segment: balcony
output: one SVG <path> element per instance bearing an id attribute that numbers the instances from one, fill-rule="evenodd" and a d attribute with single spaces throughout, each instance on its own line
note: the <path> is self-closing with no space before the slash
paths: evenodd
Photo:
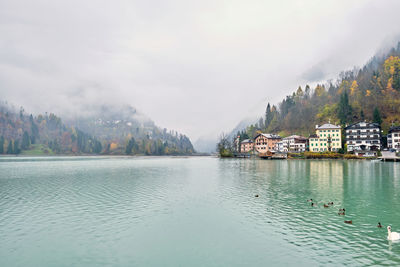
<path id="1" fill-rule="evenodd" d="M 377 135 L 372 136 L 374 137 L 346 137 L 345 140 L 380 140 L 380 137 Z"/>

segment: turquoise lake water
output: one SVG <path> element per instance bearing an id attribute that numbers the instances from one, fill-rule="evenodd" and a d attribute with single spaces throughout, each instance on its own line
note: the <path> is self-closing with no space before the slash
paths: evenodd
<path id="1" fill-rule="evenodd" d="M 294 160 L 276 161 L 245 159 L 222 159 L 207 157 L 174 158 L 106 157 L 4 158 L 0 159 L 0 266 L 285 266 L 346 265 L 357 266 L 380 265 L 400 265 L 400 243 L 386 241 L 388 223 L 396 231 L 400 232 L 400 163 L 385 163 L 373 161 L 309 160 Z M 338 209 L 345 207 L 347 216 L 338 216 Z M 307 201 L 311 197 L 318 204 L 313 209 Z M 322 203 L 335 202 L 331 208 L 324 208 Z M 380 229 L 376 227 L 378 220 L 385 226 Z M 343 220 L 352 220 L 353 224 L 345 224 Z"/>

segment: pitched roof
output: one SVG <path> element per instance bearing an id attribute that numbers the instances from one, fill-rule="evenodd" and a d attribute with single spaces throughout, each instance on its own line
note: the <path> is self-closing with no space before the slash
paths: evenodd
<path id="1" fill-rule="evenodd" d="M 375 123 L 372 123 L 360 121 L 361 122 L 354 123 L 344 128 L 347 129 L 355 129 L 360 127 L 364 127 L 366 126 L 361 126 L 361 124 L 366 124 L 367 127 L 374 128 L 380 128 L 379 124 Z"/>
<path id="2" fill-rule="evenodd" d="M 307 138 L 302 136 L 296 135 L 292 135 L 284 138 L 282 138 L 286 140 L 289 139 L 307 139 Z"/>
<path id="3" fill-rule="evenodd" d="M 327 124 L 324 124 L 320 126 L 317 127 L 317 129 L 339 129 L 342 127 L 334 125 L 329 123 L 325 123 Z"/>
<path id="4" fill-rule="evenodd" d="M 400 130 L 400 126 L 393 126 L 389 129 L 388 133 L 397 132 L 399 132 Z"/>
<path id="5" fill-rule="evenodd" d="M 244 141 L 243 139 L 241 143 L 252 143 L 253 141 L 249 139 L 245 139 Z"/>
<path id="6" fill-rule="evenodd" d="M 255 139 L 261 135 L 269 139 L 281 139 L 281 137 L 279 135 L 266 133 L 260 133 L 262 134 L 258 134 L 254 139 Z"/>

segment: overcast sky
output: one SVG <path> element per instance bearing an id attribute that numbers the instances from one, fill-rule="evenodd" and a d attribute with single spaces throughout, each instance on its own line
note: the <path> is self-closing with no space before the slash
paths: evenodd
<path id="1" fill-rule="evenodd" d="M 0 97 L 18 106 L 23 105 L 26 110 L 36 112 L 52 111 L 62 115 L 77 112 L 81 106 L 101 103 L 130 104 L 153 119 L 160 126 L 177 130 L 190 136 L 192 141 L 201 136 L 217 135 L 223 131 L 228 131 L 245 116 L 262 113 L 268 101 L 275 103 L 301 85 L 335 77 L 337 73 L 356 65 L 361 66 L 382 46 L 393 44 L 400 32 L 400 0 L 357 1 L 345 0 L 281 0 L 277 1 L 209 0 L 195 1 L 181 0 L 162 1 L 150 0 L 141 1 L 123 0 L 0 0 Z"/>

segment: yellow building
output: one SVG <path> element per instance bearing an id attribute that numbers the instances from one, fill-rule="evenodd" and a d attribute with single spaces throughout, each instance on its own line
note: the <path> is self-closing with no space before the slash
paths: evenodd
<path id="1" fill-rule="evenodd" d="M 316 134 L 309 137 L 309 150 L 312 152 L 335 151 L 337 151 L 342 148 L 341 132 L 341 128 L 342 127 L 327 123 L 329 124 L 324 124 L 320 126 L 316 125 Z"/>

